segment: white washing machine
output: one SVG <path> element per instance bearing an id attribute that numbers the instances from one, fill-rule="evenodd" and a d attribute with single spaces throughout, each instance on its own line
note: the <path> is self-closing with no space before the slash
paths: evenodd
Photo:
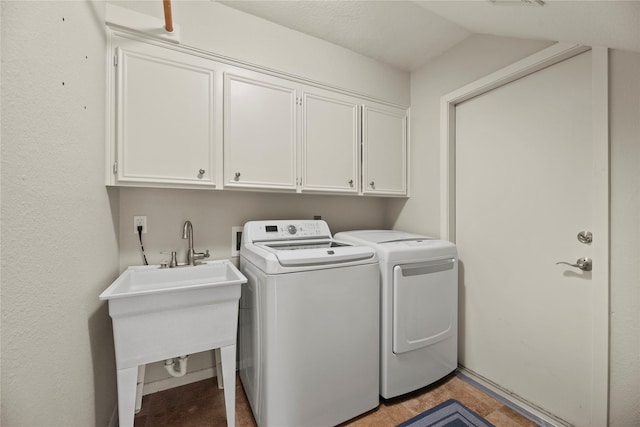
<path id="1" fill-rule="evenodd" d="M 457 251 L 455 245 L 449 241 L 435 240 L 428 237 L 394 230 L 362 230 L 337 233 L 333 239 L 353 244 L 368 245 L 376 250 L 380 261 L 381 283 L 380 393 L 383 398 L 392 398 L 431 384 L 455 370 L 457 366 L 457 306 L 458 270 Z"/>
<path id="2" fill-rule="evenodd" d="M 379 269 L 375 250 L 367 246 L 338 244 L 333 241 L 329 228 L 325 221 L 251 221 L 244 225 L 240 255 L 240 269 L 249 281 L 242 286 L 239 319 L 239 374 L 258 426 L 325 426 L 336 425 L 377 407 L 379 403 Z"/>

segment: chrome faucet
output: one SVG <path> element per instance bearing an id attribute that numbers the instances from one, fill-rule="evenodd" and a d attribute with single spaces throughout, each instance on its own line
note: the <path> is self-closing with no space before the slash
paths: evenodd
<path id="1" fill-rule="evenodd" d="M 191 222 L 188 220 L 184 222 L 183 231 L 182 239 L 188 239 L 189 246 L 187 256 L 187 265 L 191 265 L 195 266 L 197 261 L 206 258 L 210 257 L 209 250 L 203 253 L 195 252 L 193 242 L 193 227 Z"/>

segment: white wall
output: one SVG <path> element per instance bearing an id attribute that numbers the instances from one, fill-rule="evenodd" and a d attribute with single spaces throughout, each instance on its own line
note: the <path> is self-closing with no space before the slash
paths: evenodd
<path id="1" fill-rule="evenodd" d="M 231 226 L 241 225 L 250 220 L 273 219 L 312 219 L 314 215 L 319 215 L 328 222 L 333 232 L 359 228 L 381 228 L 387 226 L 384 222 L 384 200 L 379 198 L 362 198 L 354 196 L 330 196 L 216 191 L 121 188 L 120 193 L 120 260 L 121 268 L 142 263 L 138 236 L 133 231 L 133 215 L 147 215 L 149 233 L 142 236 L 149 264 L 157 264 L 170 257 L 159 252 L 177 250 L 179 263 L 186 262 L 187 241 L 182 239 L 182 227 L 185 220 L 190 220 L 194 228 L 194 245 L 197 251 L 211 250 L 211 259 L 229 258 L 231 254 Z M 147 365 L 145 378 L 146 388 L 145 393 L 179 384 L 180 379 L 169 379 L 162 362 Z M 188 373 L 210 369 L 214 366 L 211 351 L 189 356 Z"/>
<path id="2" fill-rule="evenodd" d="M 103 184 L 105 115 L 104 2 L 12 2 L 2 2 L 2 302 L 2 425 L 67 426 L 106 425 L 116 404 L 115 369 L 110 321 L 106 305 L 96 298 L 118 274 L 120 265 L 140 264 L 134 233 L 121 233 L 121 260 L 117 240 L 120 221 L 130 230 L 131 212 L 149 215 L 148 249 L 151 262 L 158 261 L 157 250 L 183 247 L 179 232 L 183 219 L 192 219 L 196 228 L 196 245 L 212 249 L 214 258 L 228 257 L 231 226 L 252 218 L 323 215 L 337 231 L 362 225 L 383 227 L 383 202 L 379 199 L 339 198 L 281 195 L 164 190 L 122 190 L 124 202 L 120 207 L 120 189 L 107 190 Z M 259 23 L 265 34 L 258 40 L 288 49 L 272 49 L 260 46 L 252 50 L 254 39 L 240 43 L 243 34 L 256 34 L 256 21 L 242 26 L 243 16 L 231 19 L 222 12 L 227 8 L 214 4 L 216 32 L 233 21 L 235 38 L 226 38 L 221 34 L 198 33 L 197 39 L 227 40 L 223 54 L 257 62 L 268 59 L 266 65 L 340 86 L 351 86 L 370 95 L 408 103 L 408 75 L 332 45 L 296 35 L 271 24 Z M 295 53 L 316 51 L 312 58 L 297 58 Z M 191 28 L 188 20 L 182 19 L 186 41 Z M 181 2 L 173 11 L 180 17 L 186 4 Z M 200 11 L 191 12 L 192 19 L 202 19 Z M 320 52 L 332 61 L 319 62 Z M 335 67 L 336 60 L 344 63 L 346 68 Z"/>
<path id="3" fill-rule="evenodd" d="M 149 232 L 142 237 L 148 260 L 152 265 L 170 257 L 159 252 L 177 250 L 179 262 L 184 262 L 187 242 L 181 239 L 182 224 L 188 219 L 193 223 L 196 250 L 210 249 L 212 259 L 229 258 L 231 250 L 231 226 L 243 225 L 247 220 L 266 219 L 312 219 L 315 214 L 327 221 L 333 232 L 359 228 L 383 228 L 388 226 L 385 215 L 387 200 L 382 198 L 285 194 L 233 191 L 175 190 L 123 188 L 118 190 L 120 197 L 120 269 L 142 263 L 138 238 L 133 231 L 133 215 L 147 215 Z M 182 44 L 275 70 L 287 74 L 306 78 L 336 87 L 346 88 L 377 99 L 409 105 L 409 74 L 329 43 L 302 34 L 213 2 L 197 2 L 181 1 L 173 3 L 174 22 L 180 26 Z M 111 2 L 117 6 L 126 8 L 162 19 L 162 8 L 154 2 Z M 212 358 L 209 351 L 189 357 L 188 373 L 212 368 Z M 169 379 L 161 363 L 148 364 L 145 380 L 146 384 Z M 168 383 L 148 385 L 146 392 L 178 383 L 181 380 L 172 380 Z"/>
<path id="4" fill-rule="evenodd" d="M 611 342 L 610 397 L 610 427 L 640 426 L 640 167 L 640 69 L 640 54 L 614 50 L 610 54 L 610 122 L 611 208 Z"/>
<path id="5" fill-rule="evenodd" d="M 108 308 L 96 299 L 125 265 L 140 263 L 131 215 L 148 214 L 150 233 L 144 236 L 151 262 L 159 260 L 158 250 L 185 249 L 179 234 L 183 219 L 194 221 L 197 248 L 212 248 L 214 258 L 225 258 L 230 245 L 230 227 L 250 218 L 323 215 L 335 231 L 351 228 L 390 226 L 438 236 L 439 232 L 439 96 L 545 47 L 546 43 L 475 35 L 411 75 L 412 131 L 412 196 L 410 200 L 250 193 L 136 189 L 104 189 L 104 3 L 79 2 L 38 2 L 6 1 L 0 2 L 2 54 L 1 184 L 2 354 L 0 425 L 7 426 L 106 426 L 116 403 L 115 366 Z M 611 426 L 629 426 L 639 424 L 639 332 L 640 321 L 638 220 L 640 216 L 638 114 L 640 55 L 614 51 L 612 57 L 612 325 Z M 345 50 L 210 2 L 174 2 L 174 18 L 182 27 L 183 39 L 234 57 L 403 104 L 409 104 L 409 84 L 407 75 Z M 155 1 L 121 4 L 160 17 L 162 8 Z"/>
<path id="6" fill-rule="evenodd" d="M 185 220 L 190 220 L 194 228 L 194 246 L 199 251 L 210 249 L 212 259 L 231 258 L 231 226 L 240 226 L 250 220 L 275 219 L 312 219 L 317 214 L 330 225 L 332 233 L 349 229 L 384 227 L 385 200 L 380 198 L 369 198 L 353 196 L 330 196 L 227 191 L 179 190 L 161 189 L 121 188 L 120 193 L 120 266 L 122 270 L 131 265 L 137 265 L 142 262 L 138 234 L 133 232 L 133 215 L 147 215 L 149 232 L 142 237 L 149 264 L 157 264 L 170 257 L 159 252 L 177 250 L 179 263 L 186 260 L 187 241 L 182 239 L 182 228 Z"/>
<path id="7" fill-rule="evenodd" d="M 149 262 L 158 262 L 164 257 L 157 252 L 178 249 L 180 258 L 184 257 L 185 245 L 179 235 L 184 220 L 190 219 L 195 226 L 196 246 L 210 248 L 215 259 L 230 257 L 231 225 L 241 225 L 249 219 L 288 218 L 309 218 L 320 214 L 329 224 L 333 231 L 385 225 L 385 199 L 347 196 L 328 196 L 231 191 L 198 191 L 121 188 L 120 192 L 120 268 L 141 262 L 137 237 L 133 230 L 133 215 L 148 215 L 149 233 L 144 236 Z M 337 87 L 348 88 L 365 95 L 387 101 L 408 105 L 410 98 L 409 88 L 410 78 L 409 74 L 332 44 L 300 33 L 214 2 L 181 1 L 173 3 L 174 22 L 180 25 L 181 44 L 250 63 L 288 74 L 302 77 Z M 140 1 L 112 2 L 114 5 L 162 19 L 162 8 L 156 2 Z"/>
<path id="8" fill-rule="evenodd" d="M 384 200 L 372 198 L 310 196 L 139 189 L 108 189 L 104 187 L 105 77 L 104 2 L 40 2 L 2 1 L 2 21 L 2 301 L 2 401 L 0 424 L 7 426 L 67 426 L 108 425 L 116 401 L 115 370 L 111 325 L 106 305 L 97 298 L 125 265 L 140 263 L 134 234 L 130 232 L 133 212 L 149 215 L 150 233 L 144 236 L 152 263 L 158 261 L 160 249 L 184 249 L 179 233 L 183 220 L 194 221 L 197 248 L 210 248 L 215 258 L 228 257 L 231 226 L 256 218 L 323 215 L 336 231 L 348 228 L 384 226 Z M 174 2 L 174 15 L 183 28 L 183 41 L 230 56 L 394 102 L 409 104 L 409 75 L 333 45 L 291 31 L 211 2 Z M 125 3 L 161 17 L 160 2 Z"/>
<path id="9" fill-rule="evenodd" d="M 118 274 L 117 224 L 118 192 L 108 192 L 104 185 L 104 139 L 105 125 L 103 4 L 86 2 L 39 2 L 1 1 L 2 59 L 1 81 L 2 91 L 2 181 L 1 267 L 2 271 L 2 355 L 0 424 L 4 426 L 107 426 L 116 402 L 112 333 L 106 305 L 98 300 L 98 295 Z"/>
<path id="10" fill-rule="evenodd" d="M 181 43 L 240 60 L 341 88 L 347 88 L 353 91 L 404 105 L 409 105 L 410 85 L 409 74 L 338 46 L 278 25 L 212 1 L 184 1 L 172 2 L 173 23 L 180 25 Z M 163 19 L 161 3 L 157 1 L 110 1 L 112 4 Z"/>
<path id="11" fill-rule="evenodd" d="M 411 157 L 410 161 L 411 175 L 411 199 L 405 200 L 390 201 L 388 220 L 394 228 L 420 233 L 435 237 L 440 235 L 440 108 L 440 98 L 444 95 L 482 77 L 532 54 L 552 44 L 548 42 L 508 38 L 484 35 L 473 35 L 411 74 Z"/>
<path id="12" fill-rule="evenodd" d="M 637 78 L 640 73 L 640 54 L 613 50 L 610 56 L 611 194 L 611 331 L 610 382 L 610 426 L 627 427 L 640 425 L 640 286 L 640 184 L 640 83 Z M 411 89 L 411 138 L 412 197 L 408 200 L 396 200 L 389 202 L 387 221 L 396 228 L 436 236 L 440 234 L 440 194 L 439 103 L 441 96 L 546 47 L 548 43 L 475 35 L 459 44 L 412 74 Z"/>

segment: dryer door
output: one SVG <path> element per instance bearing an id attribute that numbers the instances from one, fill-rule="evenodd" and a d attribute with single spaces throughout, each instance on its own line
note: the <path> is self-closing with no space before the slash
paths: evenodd
<path id="1" fill-rule="evenodd" d="M 439 260 L 395 266 L 393 274 L 393 353 L 399 354 L 425 347 L 449 337 L 456 332 L 457 316 L 457 266 L 455 257 Z"/>

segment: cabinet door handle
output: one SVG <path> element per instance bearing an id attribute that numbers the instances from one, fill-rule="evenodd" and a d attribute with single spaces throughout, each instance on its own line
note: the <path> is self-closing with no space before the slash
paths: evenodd
<path id="1" fill-rule="evenodd" d="M 203 169 L 199 169 L 199 173 L 200 175 L 204 175 L 206 171 Z"/>
<path id="2" fill-rule="evenodd" d="M 375 189 L 375 182 L 373 181 L 371 181 L 369 185 L 370 185 L 371 188 Z"/>
<path id="3" fill-rule="evenodd" d="M 354 183 L 353 179 L 349 180 L 348 182 L 351 188 L 352 186 L 353 188 Z"/>
<path id="4" fill-rule="evenodd" d="M 238 181 L 240 177 L 241 173 L 240 175 L 240 172 L 236 172 L 234 178 L 235 181 Z"/>

